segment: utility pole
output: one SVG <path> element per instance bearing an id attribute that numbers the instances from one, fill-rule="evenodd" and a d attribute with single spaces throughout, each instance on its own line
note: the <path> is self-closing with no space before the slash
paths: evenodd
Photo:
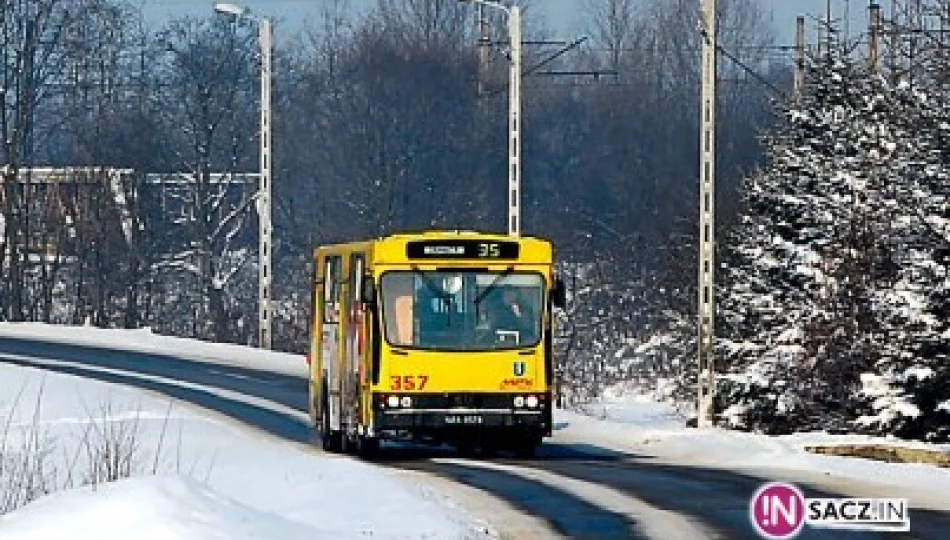
<path id="1" fill-rule="evenodd" d="M 869 22 L 870 28 L 869 61 L 870 69 L 875 75 L 880 73 L 880 6 L 876 3 L 872 2 L 869 6 Z"/>
<path id="2" fill-rule="evenodd" d="M 520 92 L 522 72 L 522 45 L 521 8 L 517 5 L 506 6 L 498 0 L 459 0 L 460 2 L 471 3 L 490 7 L 504 11 L 507 16 L 511 58 L 510 65 L 509 101 L 508 188 L 506 196 L 508 209 L 507 226 L 509 236 L 518 237 L 521 232 L 521 193 L 520 189 L 521 175 L 521 101 Z M 488 29 L 484 28 L 480 31 L 484 37 Z"/>
<path id="3" fill-rule="evenodd" d="M 805 16 L 798 15 L 796 21 L 795 46 L 795 58 L 794 62 L 795 66 L 794 77 L 794 95 L 795 99 L 799 99 L 804 85 L 805 69 Z"/>
<path id="4" fill-rule="evenodd" d="M 717 72 L 716 59 L 717 54 L 716 0 L 702 0 L 702 16 L 701 27 L 703 35 L 702 60 L 700 153 L 699 248 L 698 311 L 698 427 L 711 427 L 713 423 L 713 403 L 715 391 L 714 339 L 714 269 L 715 265 L 714 216 L 715 187 L 716 83 Z"/>
<path id="5" fill-rule="evenodd" d="M 907 67 L 906 71 L 907 75 L 907 79 L 912 89 L 914 86 L 915 65 L 918 48 L 918 32 L 921 30 L 918 24 L 919 5 L 919 1 L 915 0 L 909 0 L 906 8 L 908 37 L 908 50 L 909 50 Z"/>
<path id="6" fill-rule="evenodd" d="M 476 4 L 476 24 L 479 37 L 477 44 L 477 97 L 482 99 L 485 89 L 485 78 L 489 68 L 490 51 L 491 45 L 490 25 L 485 13 L 485 6 L 481 4 Z"/>
<path id="7" fill-rule="evenodd" d="M 826 5 L 826 19 L 825 19 L 827 43 L 827 49 L 826 53 L 830 56 L 832 51 L 833 45 L 834 35 L 832 31 L 832 11 L 831 0 L 827 0 Z"/>
<path id="8" fill-rule="evenodd" d="M 895 85 L 898 79 L 897 71 L 897 52 L 899 36 L 898 23 L 898 0 L 892 0 L 891 5 L 891 17 L 890 21 L 891 27 L 890 37 L 891 41 L 888 48 L 889 64 L 889 74 L 891 78 L 891 83 Z"/>
<path id="9" fill-rule="evenodd" d="M 247 7 L 220 1 L 212 6 L 215 12 L 239 18 L 246 18 L 258 24 L 261 57 L 260 114 L 259 191 L 257 195 L 256 206 L 259 217 L 259 305 L 258 348 L 272 349 L 272 306 L 271 302 L 273 277 L 272 270 L 271 169 L 271 105 L 273 37 L 272 22 L 270 18 L 253 15 Z"/>
<path id="10" fill-rule="evenodd" d="M 271 170 L 271 114 L 272 40 L 272 24 L 270 18 L 262 17 L 259 24 L 259 35 L 262 58 L 261 65 L 260 173 L 259 198 L 257 202 L 260 223 L 259 246 L 260 259 L 259 280 L 259 348 L 272 349 L 272 288 L 273 278 L 272 269 Z"/>
<path id="11" fill-rule="evenodd" d="M 521 23 L 521 7 L 513 4 L 509 9 L 509 34 L 511 45 L 510 87 L 509 152 L 509 193 L 508 232 L 510 236 L 518 237 L 521 233 L 521 193 L 520 189 L 521 173 L 521 99 L 520 94 L 522 62 Z"/>

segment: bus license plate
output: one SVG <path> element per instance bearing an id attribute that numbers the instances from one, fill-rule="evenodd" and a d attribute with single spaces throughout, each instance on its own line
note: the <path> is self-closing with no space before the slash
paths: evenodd
<path id="1" fill-rule="evenodd" d="M 480 415 L 445 415 L 445 423 L 455 425 L 464 425 L 483 424 L 483 417 Z"/>

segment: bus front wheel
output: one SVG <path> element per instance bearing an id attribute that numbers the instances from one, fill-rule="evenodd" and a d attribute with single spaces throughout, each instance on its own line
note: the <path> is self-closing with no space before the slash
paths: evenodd
<path id="1" fill-rule="evenodd" d="M 511 449 L 517 458 L 534 458 L 541 443 L 540 439 L 534 438 L 526 438 L 516 442 Z"/>
<path id="2" fill-rule="evenodd" d="M 378 437 L 359 436 L 357 440 L 357 452 L 360 457 L 367 458 L 373 458 L 378 456 L 380 449 L 380 441 Z"/>

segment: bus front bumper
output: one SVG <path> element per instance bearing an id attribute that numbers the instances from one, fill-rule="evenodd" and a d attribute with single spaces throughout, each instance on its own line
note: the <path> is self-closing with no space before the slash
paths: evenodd
<path id="1" fill-rule="evenodd" d="M 545 409 L 523 410 L 455 409 L 436 410 L 426 409 L 389 409 L 391 410 L 376 410 L 375 423 L 376 431 L 416 430 L 451 430 L 460 429 L 503 430 L 510 429 L 548 432 L 551 427 L 547 425 L 549 416 Z"/>

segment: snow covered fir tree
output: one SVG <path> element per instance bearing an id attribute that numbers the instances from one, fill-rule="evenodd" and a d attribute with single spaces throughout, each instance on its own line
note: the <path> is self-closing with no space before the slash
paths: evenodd
<path id="1" fill-rule="evenodd" d="M 717 398 L 722 424 L 777 433 L 806 429 L 859 430 L 932 440 L 950 440 L 950 286 L 947 251 L 950 247 L 947 120 L 942 101 L 931 96 L 926 85 L 884 77 L 867 68 L 867 62 L 847 56 L 841 46 L 829 46 L 820 56 L 810 57 L 802 95 L 781 105 L 784 125 L 764 138 L 769 163 L 743 183 L 740 224 L 729 234 L 720 300 L 718 355 L 725 367 Z"/>

